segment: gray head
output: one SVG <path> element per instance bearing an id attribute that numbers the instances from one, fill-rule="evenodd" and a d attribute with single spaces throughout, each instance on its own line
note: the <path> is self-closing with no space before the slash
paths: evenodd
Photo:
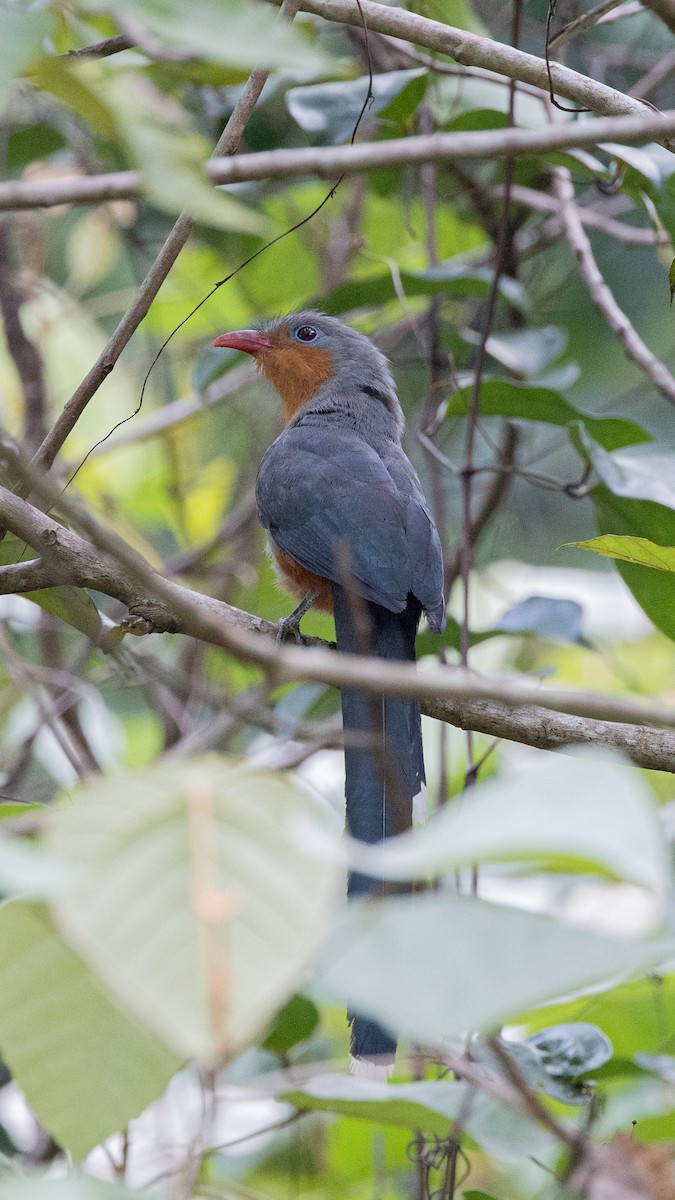
<path id="1" fill-rule="evenodd" d="M 238 348 L 254 355 L 260 369 L 278 391 L 290 421 L 310 402 L 330 396 L 331 406 L 345 402 L 353 409 L 363 406 L 366 417 L 368 408 L 386 412 L 395 436 L 399 438 L 403 425 L 403 418 L 387 359 L 368 338 L 336 318 L 314 311 L 306 310 L 263 322 L 258 330 L 240 331 L 217 338 L 214 345 Z"/>

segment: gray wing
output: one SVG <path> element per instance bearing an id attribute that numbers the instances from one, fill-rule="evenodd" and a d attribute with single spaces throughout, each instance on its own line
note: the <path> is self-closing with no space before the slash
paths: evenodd
<path id="1" fill-rule="evenodd" d="M 409 592 L 415 594 L 432 617 L 442 605 L 442 565 L 438 538 L 414 472 L 402 451 L 392 443 L 387 463 L 364 439 L 339 426 L 295 425 L 286 429 L 265 454 L 259 470 L 256 493 L 260 519 L 275 543 L 295 560 L 319 576 L 341 583 L 345 577 L 344 549 L 357 591 L 366 599 L 397 613 L 405 609 Z"/>

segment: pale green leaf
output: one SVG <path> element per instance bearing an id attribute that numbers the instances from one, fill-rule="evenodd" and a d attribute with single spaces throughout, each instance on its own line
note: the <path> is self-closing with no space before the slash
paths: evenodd
<path id="1" fill-rule="evenodd" d="M 500 861 L 523 861 L 531 867 L 595 870 L 648 888 L 663 897 L 671 884 L 670 856 L 650 791 L 633 769 L 614 759 L 580 754 L 549 757 L 519 778 L 490 781 L 474 789 L 457 804 L 445 806 L 428 824 L 379 846 L 367 847 L 351 842 L 349 859 L 362 871 L 391 879 L 411 879 L 451 871 L 467 864 Z"/>
<path id="2" fill-rule="evenodd" d="M 606 534 L 586 541 L 569 543 L 569 545 L 594 552 L 603 556 L 664 571 L 670 573 L 675 573 L 675 547 L 660 546 L 644 538 Z"/>
<path id="3" fill-rule="evenodd" d="M 430 894 L 350 904 L 338 919 L 323 953 L 315 987 L 325 997 L 342 1002 L 416 1042 L 428 1045 L 469 1030 L 492 1031 L 517 1013 L 561 995 L 592 988 L 615 977 L 628 977 L 665 961 L 675 949 L 672 939 L 617 940 L 571 927 L 549 917 L 457 895 Z"/>
<path id="4" fill-rule="evenodd" d="M 35 1113 L 60 1144 L 79 1160 L 110 1134 L 121 1129 L 159 1095 L 182 1063 L 158 1039 L 109 998 L 85 965 L 57 935 L 44 908 L 15 900 L 0 907 L 0 1046 L 2 1054 Z"/>
<path id="5" fill-rule="evenodd" d="M 313 859 L 292 838 L 289 824 L 302 818 L 325 835 L 332 824 L 313 799 L 282 774 L 253 770 L 236 761 L 212 756 L 88 781 L 77 788 L 73 800 L 54 810 L 47 843 L 76 869 L 70 889 L 59 894 L 54 911 L 66 937 L 109 986 L 178 1053 L 211 1060 L 250 1042 L 293 989 L 317 946 L 342 885 L 341 872 Z M 202 908 L 204 903 L 216 909 L 211 921 Z"/>
<path id="6" fill-rule="evenodd" d="M 0 1178 L 0 1200 L 140 1200 L 141 1194 L 119 1184 L 115 1184 L 84 1175 L 70 1175 L 66 1178 L 58 1179 L 49 1179 L 36 1174 L 23 1178 L 12 1172 L 11 1176 Z"/>
<path id="7" fill-rule="evenodd" d="M 430 1137 L 446 1138 L 450 1125 L 459 1120 L 464 1130 L 473 1137 L 486 1152 L 503 1161 L 515 1161 L 528 1155 L 546 1153 L 553 1145 L 550 1135 L 532 1121 L 496 1102 L 484 1093 L 476 1092 L 467 1105 L 467 1088 L 464 1083 L 451 1081 L 425 1081 L 398 1085 L 372 1082 L 336 1075 L 316 1076 L 302 1088 L 281 1093 L 279 1097 L 297 1108 L 331 1112 L 372 1122 L 420 1131 Z"/>
<path id="8" fill-rule="evenodd" d="M 85 0 L 85 6 L 92 11 L 109 11 L 113 17 L 120 12 L 168 49 L 209 62 L 238 67 L 297 68 L 304 72 L 326 69 L 328 62 L 324 56 L 287 23 L 280 20 L 274 7 L 254 4 L 246 0 L 190 0 L 190 4 L 168 3 L 164 0 Z"/>

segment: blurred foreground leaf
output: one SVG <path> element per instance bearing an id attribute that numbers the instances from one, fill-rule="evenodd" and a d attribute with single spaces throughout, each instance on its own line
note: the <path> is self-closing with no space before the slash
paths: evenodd
<path id="1" fill-rule="evenodd" d="M 107 985 L 179 1054 L 212 1061 L 229 1055 L 251 1041 L 294 987 L 317 946 L 340 890 L 341 870 L 316 861 L 290 833 L 291 820 L 330 837 L 334 827 L 313 799 L 282 774 L 252 769 L 238 762 L 212 756 L 185 762 L 164 763 L 143 771 L 90 779 L 54 811 L 47 842 L 73 867 L 72 886 L 60 893 L 56 905 L 57 920 L 66 937 Z"/>
<path id="2" fill-rule="evenodd" d="M 35 1113 L 60 1144 L 79 1160 L 106 1137 L 119 1130 L 159 1096 L 182 1062 L 135 1019 L 113 1002 L 77 955 L 65 945 L 54 929 L 45 908 L 14 900 L 0 907 L 0 970 L 3 982 L 0 992 L 0 1045 L 3 1056 Z"/>
<path id="3" fill-rule="evenodd" d="M 423 1046 L 472 1030 L 491 1031 L 521 1011 L 569 992 L 594 988 L 605 980 L 645 971 L 670 957 L 675 949 L 672 939 L 617 940 L 571 927 L 551 918 L 469 897 L 440 894 L 350 904 L 337 921 L 324 951 L 315 986 L 322 995 L 371 1017 Z"/>

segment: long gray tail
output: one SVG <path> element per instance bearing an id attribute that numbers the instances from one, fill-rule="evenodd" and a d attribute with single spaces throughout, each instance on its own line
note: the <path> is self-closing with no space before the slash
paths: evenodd
<path id="1" fill-rule="evenodd" d="M 346 792 L 346 817 L 348 830 L 354 838 L 372 844 L 410 828 L 412 821 L 412 801 L 425 779 L 422 747 L 420 710 L 417 702 L 344 688 L 342 692 L 342 711 L 345 736 Z M 421 612 L 420 603 L 410 594 L 405 612 L 397 614 L 374 604 L 352 597 L 339 585 L 333 585 L 333 594 L 337 649 L 343 653 L 371 652 L 381 659 L 415 661 L 415 639 Z M 397 1039 L 374 1022 L 350 1012 L 352 1058 L 370 1061 L 385 1056 L 393 1062 Z M 384 894 L 396 890 L 382 881 L 359 873 L 352 873 L 347 890 L 350 897 Z M 359 611 L 367 615 L 369 628 L 360 644 L 356 633 Z M 350 736 L 361 744 L 350 745 Z"/>

